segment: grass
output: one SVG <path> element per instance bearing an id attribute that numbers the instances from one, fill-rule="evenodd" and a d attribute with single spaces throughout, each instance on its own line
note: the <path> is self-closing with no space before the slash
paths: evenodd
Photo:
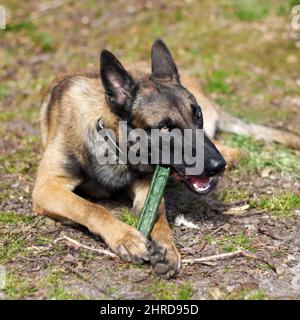
<path id="1" fill-rule="evenodd" d="M 7 122 L 15 119 L 16 115 L 14 112 L 8 111 L 1 111 L 0 114 L 0 121 L 3 122 Z M 1 93 L 0 91 L 0 95 L 1 97 Z"/>
<path id="2" fill-rule="evenodd" d="M 125 209 L 121 212 L 120 219 L 120 220 L 126 223 L 131 226 L 136 227 L 138 223 L 138 218 L 132 213 Z"/>
<path id="3" fill-rule="evenodd" d="M 12 153 L 0 155 L 0 161 L 4 169 L 4 172 L 8 174 L 21 174 L 32 173 L 36 172 L 37 166 L 37 159 L 36 161 L 37 154 L 37 150 L 39 142 L 39 137 L 31 135 L 27 135 L 27 136 L 23 138 L 18 150 Z M 17 137 L 13 135 L 12 139 L 16 139 Z"/>
<path id="4" fill-rule="evenodd" d="M 300 208 L 300 196 L 293 193 L 283 192 L 276 195 L 269 197 L 265 196 L 258 199 L 251 200 L 251 207 L 265 210 L 270 213 L 277 218 L 288 218 L 293 216 L 295 209 Z"/>
<path id="5" fill-rule="evenodd" d="M 228 94 L 232 92 L 232 88 L 230 86 L 226 81 L 227 77 L 226 72 L 223 70 L 214 70 L 206 83 L 205 82 L 204 88 L 208 93 L 217 92 L 217 93 Z"/>
<path id="6" fill-rule="evenodd" d="M 10 91 L 8 86 L 4 84 L 0 84 L 0 99 L 2 99 L 8 97 L 10 95 Z"/>
<path id="7" fill-rule="evenodd" d="M 58 270 L 55 270 L 45 278 L 38 278 L 31 281 L 26 277 L 10 272 L 7 274 L 6 285 L 3 290 L 5 294 L 7 299 L 14 299 L 12 300 L 27 298 L 33 295 L 41 289 L 46 293 L 48 299 L 59 300 L 68 300 L 81 299 L 79 300 L 88 299 L 84 295 L 71 293 L 64 288 L 64 284 L 62 276 L 62 272 Z"/>
<path id="8" fill-rule="evenodd" d="M 50 237 L 49 236 L 37 235 L 35 238 L 35 244 L 38 245 L 43 246 L 51 243 L 52 241 L 53 243 L 53 239 Z"/>
<path id="9" fill-rule="evenodd" d="M 267 16 L 269 12 L 269 9 L 265 2 L 260 0 L 260 1 L 257 0 L 253 1 L 245 0 L 241 1 L 241 0 L 235 2 L 235 11 L 234 13 L 236 18 L 240 20 L 240 21 L 249 22 L 261 20 Z"/>
<path id="10" fill-rule="evenodd" d="M 20 223 L 31 224 L 35 221 L 35 217 L 31 216 L 21 215 L 13 213 L 15 212 L 4 211 L 0 211 L 0 225 L 1 223 L 6 224 L 15 224 Z"/>
<path id="11" fill-rule="evenodd" d="M 50 299 L 55 300 L 68 300 L 81 299 L 79 300 L 88 299 L 84 295 L 78 294 L 75 295 L 64 288 L 64 283 L 62 273 L 60 270 L 53 270 L 47 277 L 43 285 L 44 286 L 48 289 L 48 295 Z"/>
<path id="12" fill-rule="evenodd" d="M 11 194 L 11 184 L 7 182 L 3 182 L 0 186 L 1 191 L 0 194 L 0 200 L 1 202 L 5 201 L 9 199 Z"/>
<path id="13" fill-rule="evenodd" d="M 254 290 L 244 289 L 240 290 L 240 291 L 228 294 L 225 294 L 222 298 L 222 299 L 227 300 L 267 300 L 268 298 L 264 290 L 260 289 Z"/>
<path id="14" fill-rule="evenodd" d="M 8 273 L 6 281 L 6 286 L 3 290 L 7 297 L 5 298 L 14 300 L 18 299 L 27 298 L 32 295 L 37 291 L 37 287 L 34 285 L 29 283 L 29 281 L 24 277 L 19 276 L 11 273 Z"/>
<path id="15" fill-rule="evenodd" d="M 220 194 L 218 198 L 223 202 L 226 204 L 230 204 L 237 201 L 247 201 L 249 197 L 248 191 L 245 189 L 239 188 L 241 189 L 237 189 L 231 188 L 233 189 L 229 189 L 225 190 L 222 194 Z"/>
<path id="16" fill-rule="evenodd" d="M 286 148 L 282 146 L 270 143 L 265 145 L 264 143 L 252 139 L 248 137 L 233 134 L 231 135 L 226 135 L 225 143 L 240 150 L 239 169 L 240 172 L 259 171 L 265 168 L 270 168 L 276 171 L 284 174 L 288 174 L 300 179 L 300 159 L 298 154 L 294 151 Z"/>
<path id="17" fill-rule="evenodd" d="M 217 244 L 221 251 L 226 253 L 233 252 L 239 250 L 251 251 L 254 252 L 255 250 L 254 244 L 254 240 L 249 237 L 242 232 L 241 232 L 236 235 L 224 235 L 220 238 L 216 238 L 212 236 L 204 236 L 204 240 L 209 244 Z"/>
<path id="18" fill-rule="evenodd" d="M 189 300 L 193 298 L 194 293 L 194 289 L 190 283 L 185 283 L 178 285 L 177 285 L 173 283 L 169 283 L 166 281 L 160 280 L 154 284 L 150 291 L 152 292 L 156 300 L 169 300 L 173 299 L 178 300 Z"/>
<path id="19" fill-rule="evenodd" d="M 275 249 L 272 254 L 273 257 L 275 258 L 279 258 L 285 255 L 285 251 L 280 249 Z"/>
<path id="20" fill-rule="evenodd" d="M 33 157 L 35 156 L 32 152 L 32 150 L 19 150 L 14 153 L 6 155 L 1 155 L 0 158 L 0 162 L 2 162 L 4 167 L 4 172 L 8 174 L 23 174 L 36 172 L 36 168 L 37 168 L 36 162 L 33 161 Z"/>
<path id="21" fill-rule="evenodd" d="M 31 40 L 34 43 L 42 49 L 42 51 L 46 52 L 53 51 L 55 46 L 54 40 L 52 35 L 49 33 L 40 31 L 38 26 L 35 24 L 29 19 L 26 19 L 19 22 L 8 24 L 7 25 L 5 31 L 7 33 L 15 33 L 22 32 L 22 31 L 26 32 L 28 36 Z"/>
<path id="22" fill-rule="evenodd" d="M 25 255 L 26 251 L 26 243 L 27 243 L 24 235 L 22 234 L 8 234 L 4 236 L 2 236 L 0 248 L 0 263 L 6 263 L 14 258 L 20 254 Z"/>
<path id="23" fill-rule="evenodd" d="M 253 244 L 254 243 L 252 239 L 247 236 L 242 232 L 240 232 L 240 233 L 234 236 L 224 236 L 216 241 L 222 252 L 227 252 L 225 253 L 233 252 L 238 250 L 255 251 Z"/>

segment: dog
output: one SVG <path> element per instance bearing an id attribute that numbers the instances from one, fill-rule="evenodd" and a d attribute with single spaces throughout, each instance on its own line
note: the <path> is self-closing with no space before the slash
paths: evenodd
<path id="1" fill-rule="evenodd" d="M 172 166 L 173 177 L 183 182 L 196 193 L 204 194 L 212 190 L 220 174 L 224 171 L 226 164 L 230 165 L 236 161 L 237 152 L 213 140 L 218 129 L 251 136 L 260 139 L 277 141 L 295 148 L 300 148 L 300 138 L 295 134 L 244 122 L 227 114 L 214 103 L 204 96 L 197 80 L 178 73 L 177 67 L 169 50 L 164 42 L 158 38 L 153 44 L 151 54 L 151 73 L 147 66 L 136 64 L 127 70 L 109 50 L 102 50 L 100 58 L 100 72 L 71 74 L 57 79 L 51 84 L 42 103 L 40 119 L 43 154 L 38 170 L 33 193 L 33 211 L 38 214 L 47 215 L 54 218 L 70 220 L 86 227 L 93 233 L 100 236 L 108 246 L 125 261 L 136 263 L 150 261 L 156 274 L 162 278 L 169 279 L 178 273 L 182 261 L 173 240 L 172 233 L 167 221 L 163 198 L 160 204 L 156 221 L 149 241 L 137 230 L 114 217 L 106 208 L 81 196 L 83 193 L 90 198 L 103 199 L 123 189 L 128 190 L 133 200 L 133 210 L 137 215 L 141 212 L 147 195 L 154 169 L 154 165 L 108 164 L 98 164 L 93 140 L 99 133 L 99 121 L 115 133 L 117 141 L 121 140 L 118 125 L 120 121 L 127 121 L 129 130 L 139 128 L 146 130 L 157 129 L 162 132 L 168 132 L 174 128 L 204 129 L 204 170 L 200 176 L 185 176 L 185 164 Z"/>

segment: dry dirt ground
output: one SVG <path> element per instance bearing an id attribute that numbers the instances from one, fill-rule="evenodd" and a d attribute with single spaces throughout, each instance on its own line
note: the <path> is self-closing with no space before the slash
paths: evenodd
<path id="1" fill-rule="evenodd" d="M 41 155 L 38 121 L 41 94 L 53 78 L 61 73 L 98 67 L 99 50 L 104 47 L 110 48 L 123 62 L 148 59 L 152 40 L 160 36 L 167 42 L 180 66 L 199 78 L 207 94 L 229 112 L 250 121 L 286 128 L 300 133 L 300 33 L 292 29 L 290 11 L 297 1 L 233 1 L 229 0 L 205 1 L 79 1 L 58 0 L 54 1 L 3 1 L 7 11 L 7 29 L 0 31 L 0 202 L 0 265 L 5 266 L 7 274 L 6 285 L 0 292 L 2 299 L 201 299 L 300 299 L 300 162 L 299 153 L 274 144 L 265 144 L 243 137 L 221 134 L 220 139 L 240 150 L 239 165 L 224 175 L 215 191 L 204 199 L 191 194 L 184 186 L 170 183 L 166 195 L 167 211 L 177 245 L 184 260 L 241 250 L 247 254 L 226 259 L 188 265 L 184 264 L 180 273 L 175 279 L 168 281 L 157 279 L 149 265 L 137 266 L 125 263 L 83 248 L 76 247 L 65 241 L 54 241 L 65 235 L 93 248 L 106 248 L 102 242 L 82 227 L 68 223 L 57 222 L 48 218 L 34 216 L 31 211 L 31 194 L 38 161 Z M 130 212 L 132 206 L 124 196 L 119 195 L 105 203 L 127 223 L 136 223 Z M 175 226 L 175 217 L 183 214 L 195 227 Z"/>

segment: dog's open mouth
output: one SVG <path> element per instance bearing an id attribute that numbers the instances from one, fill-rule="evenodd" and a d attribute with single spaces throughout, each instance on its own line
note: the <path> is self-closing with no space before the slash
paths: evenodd
<path id="1" fill-rule="evenodd" d="M 198 194 L 206 194 L 208 193 L 216 186 L 218 179 L 217 177 L 204 177 L 196 176 L 186 175 L 182 172 L 174 169 L 172 170 L 172 174 L 171 176 L 176 180 L 184 182 L 190 189 Z"/>

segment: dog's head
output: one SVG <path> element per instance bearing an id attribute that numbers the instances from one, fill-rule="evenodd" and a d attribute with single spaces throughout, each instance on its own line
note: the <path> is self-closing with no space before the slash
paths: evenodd
<path id="1" fill-rule="evenodd" d="M 112 110 L 118 114 L 122 119 L 126 119 L 132 128 L 141 128 L 150 131 L 150 129 L 159 129 L 160 132 L 168 134 L 171 130 L 176 129 L 180 130 L 189 129 L 196 132 L 196 129 L 203 129 L 203 115 L 200 107 L 192 93 L 187 90 L 181 83 L 178 71 L 172 56 L 164 42 L 160 40 L 156 40 L 153 45 L 151 54 L 152 70 L 151 75 L 145 79 L 137 81 L 128 73 L 117 59 L 107 50 L 102 51 L 101 56 L 101 78 L 106 94 L 106 99 Z M 191 189 L 199 194 L 203 194 L 209 192 L 216 184 L 218 175 L 225 169 L 226 163 L 223 157 L 207 136 L 204 136 L 204 159 L 203 172 L 199 175 L 186 175 L 186 169 L 188 165 L 184 162 L 180 164 L 171 163 L 174 177 L 186 183 Z"/>

